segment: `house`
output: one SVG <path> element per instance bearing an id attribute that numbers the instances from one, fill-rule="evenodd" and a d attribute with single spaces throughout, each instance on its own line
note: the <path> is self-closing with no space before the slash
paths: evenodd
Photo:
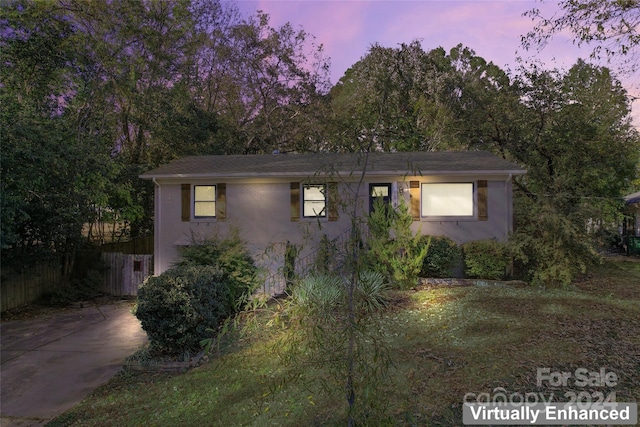
<path id="1" fill-rule="evenodd" d="M 154 253 L 154 271 L 156 275 L 168 269 L 178 259 L 180 246 L 192 244 L 193 239 L 226 233 L 233 228 L 238 230 L 256 259 L 270 268 L 281 266 L 284 243 L 289 241 L 302 249 L 300 255 L 311 252 L 323 236 L 333 239 L 351 229 L 350 213 L 355 207 L 358 217 L 364 217 L 372 209 L 376 198 L 395 206 L 404 198 L 414 220 L 414 231 L 430 235 L 446 235 L 459 243 L 486 238 L 506 239 L 513 227 L 512 180 L 514 176 L 526 174 L 525 170 L 488 152 L 470 151 L 465 152 L 338 153 L 251 155 L 193 156 L 180 159 L 143 174 L 140 178 L 152 180 L 155 186 Z"/>

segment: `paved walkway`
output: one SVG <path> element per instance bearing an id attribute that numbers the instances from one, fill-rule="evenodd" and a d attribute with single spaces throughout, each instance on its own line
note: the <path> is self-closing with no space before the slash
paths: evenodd
<path id="1" fill-rule="evenodd" d="M 20 427 L 43 426 L 52 419 L 78 404 L 93 390 L 107 381 L 120 370 L 125 358 L 132 354 L 146 342 L 147 338 L 138 321 L 131 312 L 132 304 L 124 303 L 71 310 L 50 318 L 21 321 L 8 321 L 0 324 L 0 362 L 0 427 Z"/>

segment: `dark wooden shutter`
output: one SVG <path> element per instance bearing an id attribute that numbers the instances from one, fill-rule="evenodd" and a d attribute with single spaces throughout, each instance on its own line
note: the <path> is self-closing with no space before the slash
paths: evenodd
<path id="1" fill-rule="evenodd" d="M 328 195 L 327 199 L 328 207 L 328 221 L 338 221 L 339 217 L 338 212 L 338 187 L 336 182 L 329 182 L 327 187 L 328 189 Z"/>
<path id="2" fill-rule="evenodd" d="M 191 184 L 181 184 L 181 202 L 182 222 L 186 222 L 190 221 L 191 215 Z"/>
<path id="3" fill-rule="evenodd" d="M 420 221 L 420 185 L 419 181 L 410 181 L 410 204 L 409 208 L 411 216 L 413 217 L 413 221 Z"/>
<path id="4" fill-rule="evenodd" d="M 291 214 L 291 221 L 296 222 L 300 220 L 300 183 L 296 182 L 290 182 Z"/>
<path id="5" fill-rule="evenodd" d="M 478 210 L 478 221 L 488 221 L 488 186 L 486 180 L 479 180 L 477 183 L 477 188 Z"/>
<path id="6" fill-rule="evenodd" d="M 219 183 L 216 187 L 216 217 L 218 221 L 225 221 L 226 217 L 226 183 Z"/>

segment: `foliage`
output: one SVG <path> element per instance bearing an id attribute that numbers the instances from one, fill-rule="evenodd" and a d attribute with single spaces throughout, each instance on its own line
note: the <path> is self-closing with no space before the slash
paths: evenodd
<path id="1" fill-rule="evenodd" d="M 333 244 L 328 238 L 326 234 L 323 234 L 321 239 L 318 245 L 317 252 L 314 262 L 314 270 L 320 273 L 325 274 L 329 272 L 332 261 L 336 255 L 336 249 Z"/>
<path id="2" fill-rule="evenodd" d="M 544 47 L 552 37 L 567 30 L 573 35 L 573 41 L 579 45 L 586 44 L 593 46 L 591 57 L 597 59 L 603 56 L 609 60 L 614 59 L 625 58 L 630 72 L 637 70 L 640 41 L 640 3 L 636 0 L 563 0 L 558 3 L 561 12 L 549 18 L 544 17 L 542 12 L 536 8 L 524 13 L 536 22 L 536 26 L 521 39 L 526 49 L 535 46 Z"/>
<path id="3" fill-rule="evenodd" d="M 234 313 L 236 303 L 230 294 L 228 284 L 223 278 L 220 270 L 214 267 L 188 266 L 186 267 L 175 267 L 158 276 L 149 277 L 139 288 L 138 306 L 135 313 L 149 337 L 152 352 L 159 355 L 179 355 L 183 353 L 196 351 L 201 340 L 209 336 L 208 329 L 216 330 L 226 318 Z"/>
<path id="4" fill-rule="evenodd" d="M 43 295 L 42 300 L 49 304 L 57 306 L 67 306 L 72 303 L 90 301 L 104 294 L 101 290 L 104 280 L 104 276 L 103 271 L 93 269 L 86 272 L 85 277 L 78 279 L 73 279 L 66 283 L 62 284 L 49 294 Z"/>
<path id="5" fill-rule="evenodd" d="M 229 295 L 236 310 L 241 310 L 248 299 L 259 286 L 258 270 L 246 247 L 246 243 L 241 239 L 237 230 L 233 230 L 230 234 L 224 238 L 216 237 L 200 240 L 194 239 L 191 245 L 181 248 L 181 257 L 174 265 L 179 268 L 205 266 L 211 266 L 220 272 L 221 280 L 227 283 Z"/>
<path id="6" fill-rule="evenodd" d="M 379 398 L 376 393 L 388 379 L 388 372 L 391 365 L 389 354 L 379 338 L 376 326 L 382 309 L 387 306 L 389 299 L 389 287 L 382 274 L 371 271 L 362 271 L 358 276 L 351 298 L 349 285 L 341 276 L 328 274 L 307 276 L 296 286 L 286 307 L 285 316 L 288 320 L 288 331 L 276 345 L 287 365 L 298 369 L 294 375 L 300 375 L 305 383 L 317 382 L 323 391 L 331 395 L 344 392 L 344 379 L 350 376 L 353 380 L 346 391 L 349 404 L 349 419 L 366 419 L 381 410 L 377 405 Z M 329 376 L 314 377 L 308 374 L 310 367 L 325 369 Z M 349 357 L 351 350 L 355 355 Z"/>
<path id="7" fill-rule="evenodd" d="M 440 278 L 451 277 L 454 269 L 458 266 L 462 258 L 461 250 L 455 241 L 445 236 L 422 236 L 420 239 L 420 245 L 427 247 L 427 253 L 424 259 L 420 273 L 420 277 L 431 277 Z"/>
<path id="8" fill-rule="evenodd" d="M 491 239 L 469 241 L 462 246 L 464 257 L 464 262 L 466 267 L 465 272 L 469 277 L 487 279 L 501 279 L 505 276 L 507 267 L 510 261 L 510 255 L 507 244 Z"/>
<path id="9" fill-rule="evenodd" d="M 7 249 L 64 253 L 69 256 L 69 268 L 84 224 L 118 224 L 124 231 L 122 237 L 145 235 L 151 229 L 153 213 L 153 184 L 137 177 L 150 168 L 184 155 L 270 152 L 274 149 L 304 151 L 321 140 L 322 96 L 328 89 L 328 64 L 320 47 L 314 44 L 311 35 L 288 24 L 272 29 L 267 15 L 260 13 L 242 20 L 235 4 L 218 0 L 193 0 L 88 2 L 80 0 L 37 1 L 20 0 L 0 3 L 0 45 L 2 90 L 0 94 L 0 132 L 3 136 L 1 218 L 3 259 Z M 90 236 L 105 240 L 92 225 Z"/>
<path id="10" fill-rule="evenodd" d="M 298 245 L 291 244 L 288 240 L 285 245 L 284 260 L 283 273 L 286 283 L 286 291 L 290 292 L 291 288 L 296 280 L 296 259 L 298 256 L 301 249 Z"/>
<path id="11" fill-rule="evenodd" d="M 462 57 L 461 73 L 472 72 L 472 78 L 462 93 L 462 100 L 472 108 L 463 129 L 471 142 L 470 148 L 488 149 L 526 168 L 526 176 L 515 178 L 513 182 L 516 191 L 514 201 L 518 247 L 515 253 L 526 253 L 528 279 L 537 274 L 532 269 L 540 268 L 547 272 L 539 274 L 551 283 L 567 283 L 592 260 L 594 231 L 617 223 L 622 207 L 620 198 L 629 191 L 630 181 L 636 176 L 640 150 L 640 135 L 630 122 L 628 97 L 620 83 L 607 68 L 597 67 L 579 60 L 569 71 L 543 70 L 536 66 L 523 67 L 514 79 L 500 73 L 468 53 Z M 562 227 L 545 228 L 546 221 L 564 223 Z M 521 250 L 526 241 L 527 250 Z"/>
<path id="12" fill-rule="evenodd" d="M 343 151 L 356 151 L 359 144 L 370 145 L 369 149 L 387 151 L 435 150 L 456 147 L 456 138 L 451 125 L 454 118 L 456 81 L 455 72 L 443 49 L 436 49 L 425 53 L 417 40 L 407 45 L 403 43 L 397 48 L 387 48 L 376 44 L 372 46 L 364 57 L 350 68 L 330 92 L 331 111 L 333 116 L 331 127 L 331 148 Z"/>
<path id="13" fill-rule="evenodd" d="M 368 223 L 370 234 L 368 241 L 368 251 L 366 255 L 369 265 L 374 269 L 384 275 L 393 286 L 403 289 L 415 286 L 427 252 L 427 246 L 420 244 L 420 233 L 414 234 L 411 228 L 413 221 L 403 198 L 396 209 L 392 208 L 379 200 L 375 201 L 373 210 L 368 217 Z"/>
<path id="14" fill-rule="evenodd" d="M 548 287 L 568 286 L 578 274 L 586 272 L 588 266 L 598 264 L 601 259 L 594 249 L 595 245 L 591 240 L 592 236 L 586 233 L 574 218 L 567 217 L 559 213 L 552 202 L 540 206 L 524 200 L 517 204 L 520 208 L 524 207 L 527 211 L 527 221 L 517 227 L 515 232 L 511 239 L 511 245 L 516 261 L 522 265 L 525 272 L 525 278 L 536 285 Z"/>
<path id="15" fill-rule="evenodd" d="M 217 332 L 226 319 L 240 311 L 258 286 L 257 270 L 243 242 L 235 232 L 225 238 L 215 238 L 198 241 L 182 250 L 182 259 L 167 271 L 159 276 L 148 278 L 139 290 L 139 300 L 136 316 L 141 320 L 143 329 L 149 334 L 153 351 L 162 354 L 176 355 L 182 352 L 196 350 L 201 342 Z"/>
<path id="16" fill-rule="evenodd" d="M 114 169 L 109 156 L 109 130 L 104 128 L 105 105 L 91 102 L 96 87 L 92 79 L 92 63 L 86 59 L 80 37 L 70 22 L 50 2 L 5 2 L 0 7 L 2 30 L 0 37 L 0 79 L 3 83 L 0 93 L 0 131 L 2 135 L 1 184 L 1 243 L 4 261 L 24 264 L 25 258 L 54 254 L 64 259 L 64 276 L 70 278 L 75 253 L 82 240 L 82 226 L 92 219 L 95 206 L 104 206 Z"/>

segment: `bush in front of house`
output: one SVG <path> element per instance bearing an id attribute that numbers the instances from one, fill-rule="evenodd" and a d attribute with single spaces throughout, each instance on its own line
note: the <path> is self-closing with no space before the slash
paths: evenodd
<path id="1" fill-rule="evenodd" d="M 182 353 L 194 352 L 198 350 L 200 341 L 210 335 L 208 330 L 215 329 L 234 312 L 234 304 L 229 292 L 228 284 L 224 279 L 222 272 L 214 267 L 189 267 L 175 267 L 158 276 L 148 278 L 139 289 L 138 304 L 135 315 L 141 320 L 142 327 L 149 336 L 152 353 L 158 355 L 178 355 Z"/>
<path id="2" fill-rule="evenodd" d="M 216 237 L 202 240 L 194 240 L 192 245 L 184 247 L 181 251 L 181 259 L 174 265 L 178 267 L 195 266 L 213 266 L 222 271 L 230 287 L 229 291 L 231 296 L 237 303 L 240 309 L 246 303 L 248 298 L 258 287 L 258 271 L 253 259 L 246 248 L 246 244 L 240 237 L 237 230 L 233 230 L 227 237 L 221 238 Z"/>
<path id="3" fill-rule="evenodd" d="M 213 239 L 204 241 L 185 249 L 182 260 L 161 275 L 148 278 L 139 290 L 136 314 L 149 337 L 151 350 L 154 354 L 174 356 L 198 351 L 202 340 L 213 336 L 226 319 L 239 312 L 258 285 L 256 268 L 243 243 L 235 235 L 225 239 Z"/>
<path id="4" fill-rule="evenodd" d="M 417 284 L 420 271 L 428 249 L 420 244 L 420 235 L 413 232 L 411 227 L 413 219 L 403 198 L 396 207 L 385 206 L 380 200 L 376 200 L 373 211 L 368 215 L 367 224 L 369 228 L 369 236 L 367 242 L 368 250 L 364 257 L 366 262 L 371 269 L 382 274 L 392 286 L 401 289 L 409 289 Z"/>
<path id="5" fill-rule="evenodd" d="M 422 277 L 443 278 L 452 276 L 454 270 L 458 265 L 462 256 L 460 248 L 455 241 L 445 236 L 422 236 L 420 240 L 420 245 L 428 248 L 427 253 L 423 261 L 420 276 Z"/>
<path id="6" fill-rule="evenodd" d="M 507 267 L 510 261 L 510 255 L 507 245 L 492 239 L 469 241 L 462 245 L 465 267 L 465 273 L 468 277 L 475 278 L 498 280 L 505 276 Z"/>

